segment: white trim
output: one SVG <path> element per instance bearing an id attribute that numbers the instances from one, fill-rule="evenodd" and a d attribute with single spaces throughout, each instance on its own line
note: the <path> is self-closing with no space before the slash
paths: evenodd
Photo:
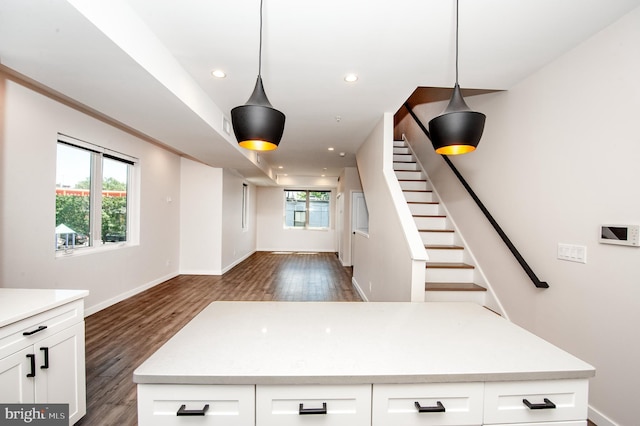
<path id="1" fill-rule="evenodd" d="M 248 258 L 256 252 L 255 250 L 250 252 L 244 256 L 238 259 L 229 265 L 222 269 L 222 273 L 220 275 L 224 274 Z"/>
<path id="2" fill-rule="evenodd" d="M 588 417 L 590 421 L 599 426 L 620 426 L 619 424 L 614 422 L 614 421 L 607 417 L 602 413 L 590 405 L 588 408 Z"/>
<path id="3" fill-rule="evenodd" d="M 157 279 L 128 291 L 120 294 L 90 307 L 86 308 L 84 312 L 85 317 L 98 312 L 106 308 L 155 286 L 178 276 L 179 274 L 176 272 Z"/>
<path id="4" fill-rule="evenodd" d="M 369 302 L 369 301 L 365 294 L 362 290 L 357 281 L 354 276 L 353 278 L 352 276 L 352 284 L 353 286 L 364 302 Z"/>

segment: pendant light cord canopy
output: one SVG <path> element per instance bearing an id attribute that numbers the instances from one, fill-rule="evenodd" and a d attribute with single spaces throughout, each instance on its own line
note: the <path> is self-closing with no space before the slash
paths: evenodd
<path id="1" fill-rule="evenodd" d="M 260 26 L 258 76 L 254 89 L 246 104 L 232 109 L 231 114 L 233 130 L 239 145 L 244 148 L 257 151 L 268 151 L 277 149 L 283 134 L 285 121 L 285 114 L 273 108 L 266 95 L 261 77 L 263 24 L 263 0 L 260 0 Z"/>
<path id="2" fill-rule="evenodd" d="M 443 113 L 429 122 L 429 129 L 430 137 L 436 153 L 444 155 L 455 155 L 468 153 L 475 150 L 482 135 L 486 118 L 484 114 L 470 110 L 463 98 L 458 82 L 459 60 L 459 0 L 456 0 L 455 39 L 455 83 L 452 95 L 448 105 Z"/>

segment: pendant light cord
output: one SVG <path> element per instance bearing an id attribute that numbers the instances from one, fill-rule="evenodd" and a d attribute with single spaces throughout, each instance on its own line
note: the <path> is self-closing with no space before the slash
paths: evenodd
<path id="1" fill-rule="evenodd" d="M 260 27 L 259 48 L 259 69 L 258 76 L 261 77 L 261 67 L 262 47 L 262 36 L 263 28 L 262 30 L 263 24 L 263 0 L 261 0 L 260 3 Z"/>
<path id="2" fill-rule="evenodd" d="M 459 28 L 458 20 L 459 0 L 456 0 L 456 49 L 455 47 L 456 52 L 455 65 L 456 80 L 455 82 L 457 86 L 458 84 L 458 37 L 459 39 L 458 32 L 458 26 Z"/>

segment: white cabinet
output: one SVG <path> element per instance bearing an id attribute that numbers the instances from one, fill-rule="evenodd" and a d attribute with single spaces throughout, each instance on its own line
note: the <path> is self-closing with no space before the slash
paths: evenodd
<path id="1" fill-rule="evenodd" d="M 86 412 L 84 314 L 82 299 L 9 323 L 0 328 L 0 400 L 4 403 L 69 403 L 69 423 L 74 425 Z"/>
<path id="2" fill-rule="evenodd" d="M 341 426 L 371 426 L 371 385 L 295 385 L 291 386 L 275 385 L 256 385 L 256 426 L 295 426 L 312 425 Z"/>

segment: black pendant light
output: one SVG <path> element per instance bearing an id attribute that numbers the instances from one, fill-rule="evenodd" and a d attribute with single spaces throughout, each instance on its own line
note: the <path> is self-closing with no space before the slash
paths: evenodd
<path id="1" fill-rule="evenodd" d="M 486 116 L 479 112 L 471 111 L 463 99 L 458 82 L 458 0 L 456 0 L 456 80 L 452 95 L 448 105 L 442 114 L 429 122 L 429 129 L 430 137 L 436 153 L 444 155 L 455 155 L 468 153 L 475 150 L 479 142 L 483 132 Z"/>
<path id="2" fill-rule="evenodd" d="M 231 115 L 233 130 L 239 145 L 244 148 L 257 151 L 268 151 L 277 149 L 283 134 L 286 115 L 272 107 L 265 93 L 261 77 L 262 35 L 262 10 L 263 0 L 260 0 L 260 37 L 258 77 L 253 92 L 245 105 L 236 107 L 231 110 Z"/>

